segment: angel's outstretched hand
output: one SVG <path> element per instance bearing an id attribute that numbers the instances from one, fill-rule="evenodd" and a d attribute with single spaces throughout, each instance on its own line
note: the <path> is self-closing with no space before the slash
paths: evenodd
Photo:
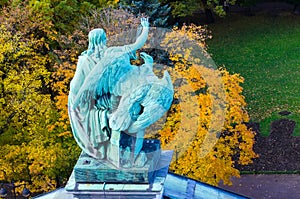
<path id="1" fill-rule="evenodd" d="M 149 28 L 149 22 L 148 18 L 141 18 L 141 24 L 143 28 Z"/>

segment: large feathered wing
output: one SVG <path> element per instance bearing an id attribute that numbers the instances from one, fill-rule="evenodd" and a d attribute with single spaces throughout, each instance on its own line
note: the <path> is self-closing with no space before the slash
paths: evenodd
<path id="1" fill-rule="evenodd" d="M 129 126 L 128 131 L 130 133 L 135 133 L 145 129 L 162 117 L 166 111 L 170 108 L 173 98 L 174 93 L 169 74 L 165 71 L 164 78 L 155 83 L 149 84 L 141 88 L 144 90 L 142 99 L 138 101 L 134 101 L 139 103 L 142 108 L 141 109 L 140 113 L 137 117 L 135 121 Z M 129 109 L 129 113 L 130 115 L 133 109 Z M 135 105 L 132 102 L 131 105 Z"/>
<path id="2" fill-rule="evenodd" d="M 95 66 L 88 75 L 85 79 L 83 84 L 76 95 L 73 105 L 73 109 L 81 105 L 79 104 L 91 103 L 91 100 L 96 99 L 104 95 L 109 94 L 118 94 L 113 92 L 115 87 L 118 81 L 128 72 L 134 68 L 130 63 L 129 58 L 125 53 L 120 55 L 115 55 L 115 57 L 103 57 L 101 61 L 95 65 Z"/>
<path id="3" fill-rule="evenodd" d="M 172 103 L 174 93 L 173 88 L 169 74 L 165 70 L 164 78 L 160 80 L 141 85 L 137 87 L 125 96 L 123 96 L 118 108 L 116 112 L 112 114 L 112 116 L 109 121 L 110 126 L 119 130 L 128 130 L 128 133 L 136 133 L 140 131 L 144 130 L 163 116 L 165 112 L 169 109 Z"/>

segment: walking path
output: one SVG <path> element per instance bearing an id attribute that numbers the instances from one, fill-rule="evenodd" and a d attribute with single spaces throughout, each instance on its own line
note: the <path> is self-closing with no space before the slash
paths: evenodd
<path id="1" fill-rule="evenodd" d="M 260 174 L 252 175 L 241 175 L 241 178 L 236 178 L 232 179 L 233 185 L 229 186 L 220 185 L 219 187 L 223 188 L 227 190 L 247 196 L 251 198 L 258 199 L 266 199 L 264 198 L 273 199 L 300 199 L 300 174 Z"/>

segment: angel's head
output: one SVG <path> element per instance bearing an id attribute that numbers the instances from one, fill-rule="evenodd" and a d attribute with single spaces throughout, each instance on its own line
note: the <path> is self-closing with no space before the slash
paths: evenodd
<path id="1" fill-rule="evenodd" d="M 88 35 L 89 39 L 89 48 L 92 47 L 92 48 L 98 45 L 105 45 L 106 47 L 106 40 L 107 42 L 106 34 L 104 30 L 100 28 L 96 28 L 98 29 L 92 29 L 94 30 L 90 31 Z"/>
<path id="2" fill-rule="evenodd" d="M 86 53 L 89 55 L 94 54 L 92 53 L 96 54 L 96 57 L 100 57 L 103 52 L 101 51 L 106 48 L 106 44 L 107 40 L 105 31 L 103 29 L 99 28 L 97 29 L 93 29 L 93 30 L 89 32 L 88 36 L 89 40 L 89 44 L 88 49 Z"/>

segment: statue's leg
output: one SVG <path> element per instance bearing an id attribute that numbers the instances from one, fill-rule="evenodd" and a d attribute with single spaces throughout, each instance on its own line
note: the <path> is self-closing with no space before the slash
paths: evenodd
<path id="1" fill-rule="evenodd" d="M 101 142 L 103 143 L 99 144 L 99 149 L 98 147 L 99 155 L 100 153 L 99 159 L 105 159 L 107 154 L 107 148 L 108 142 L 107 141 L 105 142 Z"/>
<path id="2" fill-rule="evenodd" d="M 133 139 L 133 153 L 134 155 L 133 160 L 135 161 L 137 157 L 141 151 L 141 150 L 143 146 L 144 133 L 145 133 L 144 131 L 140 131 L 138 132 L 137 132 L 135 137 Z"/>
<path id="3" fill-rule="evenodd" d="M 118 131 L 112 130 L 111 133 L 110 141 L 109 141 L 107 149 L 107 160 L 108 160 L 114 165 L 119 168 L 120 166 L 120 132 Z"/>

